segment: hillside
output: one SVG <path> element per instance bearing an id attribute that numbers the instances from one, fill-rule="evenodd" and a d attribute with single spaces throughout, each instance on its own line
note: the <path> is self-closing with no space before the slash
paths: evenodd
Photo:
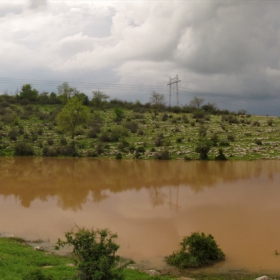
<path id="1" fill-rule="evenodd" d="M 101 109 L 93 106 L 86 106 L 89 113 L 89 121 L 76 127 L 73 141 L 70 134 L 61 130 L 57 123 L 57 115 L 64 106 L 60 104 L 47 105 L 37 104 L 13 104 L 2 101 L 0 105 L 0 152 L 1 156 L 24 155 L 47 156 L 72 156 L 129 159 L 179 159 L 196 160 L 204 157 L 199 153 L 206 150 L 206 159 L 215 159 L 221 153 L 228 159 L 234 160 L 269 159 L 278 159 L 280 154 L 279 141 L 280 119 L 276 117 L 260 116 L 253 116 L 225 111 L 213 114 L 201 109 L 191 111 L 178 108 L 161 108 L 147 107 L 121 108 L 117 105 Z"/>

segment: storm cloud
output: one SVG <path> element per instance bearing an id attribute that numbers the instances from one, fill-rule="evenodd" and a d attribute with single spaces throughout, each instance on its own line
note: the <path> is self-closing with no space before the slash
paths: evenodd
<path id="1" fill-rule="evenodd" d="M 255 1 L 251 0 L 237 1 L 89 1 L 61 1 L 31 0 L 24 3 L 0 1 L 0 59 L 1 63 L 0 76 L 15 79 L 26 79 L 26 82 L 34 83 L 38 80 L 50 80 L 76 82 L 93 84 L 91 90 L 88 86 L 83 89 L 87 94 L 96 89 L 94 83 L 103 85 L 99 89 L 114 97 L 126 98 L 130 100 L 139 99 L 147 103 L 152 87 L 166 95 L 168 79 L 178 74 L 181 81 L 180 96 L 182 104 L 189 102 L 194 96 L 202 96 L 207 101 L 221 103 L 221 106 L 241 107 L 253 112 L 257 110 L 261 113 L 276 113 L 280 104 L 280 15 L 280 1 Z M 13 85 L 2 83 L 0 78 L 0 92 L 14 90 Z M 116 84 L 133 86 L 134 90 L 122 91 Z M 42 91 L 48 85 L 41 84 Z"/>

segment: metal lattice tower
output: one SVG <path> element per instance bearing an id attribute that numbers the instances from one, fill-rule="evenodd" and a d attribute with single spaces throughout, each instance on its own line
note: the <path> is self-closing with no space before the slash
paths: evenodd
<path id="1" fill-rule="evenodd" d="M 175 78 L 171 78 L 170 76 L 169 81 L 169 83 L 167 84 L 169 87 L 169 108 L 171 105 L 171 96 L 172 86 L 173 84 L 176 85 L 176 92 L 177 102 L 177 106 L 179 106 L 179 96 L 178 83 L 182 81 L 180 80 L 179 79 L 177 74 Z"/>

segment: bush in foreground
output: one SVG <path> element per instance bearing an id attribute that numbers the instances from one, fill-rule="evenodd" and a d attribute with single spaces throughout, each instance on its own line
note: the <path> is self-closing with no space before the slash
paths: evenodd
<path id="1" fill-rule="evenodd" d="M 176 266 L 180 268 L 195 268 L 204 266 L 216 261 L 220 261 L 225 259 L 225 255 L 216 243 L 213 236 L 211 235 L 206 236 L 204 233 L 195 232 L 188 236 L 183 238 L 182 242 L 180 244 L 182 248 L 178 251 L 165 258 L 168 264 Z"/>
<path id="2" fill-rule="evenodd" d="M 123 270 L 124 266 L 117 266 L 120 258 L 115 254 L 120 247 L 113 240 L 118 237 L 107 229 L 101 230 L 90 230 L 77 227 L 75 231 L 73 229 L 65 234 L 66 241 L 58 240 L 56 249 L 69 245 L 73 245 L 73 254 L 76 259 L 78 272 L 77 279 L 90 280 L 107 280 L 111 279 L 118 280 L 123 280 Z"/>

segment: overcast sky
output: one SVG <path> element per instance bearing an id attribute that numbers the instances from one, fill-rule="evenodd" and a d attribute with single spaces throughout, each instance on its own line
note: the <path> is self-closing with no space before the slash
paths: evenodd
<path id="1" fill-rule="evenodd" d="M 204 98 L 206 102 L 215 102 L 220 107 L 236 110 L 245 108 L 248 112 L 273 115 L 280 115 L 280 39 L 280 0 L 267 0 L 215 1 L 210 0 L 194 1 L 184 0 L 147 1 L 134 0 L 120 1 L 78 1 L 56 0 L 52 1 L 42 0 L 0 0 L 0 92 L 14 92 L 26 83 L 30 83 L 40 91 L 56 91 L 58 85 L 65 81 L 92 97 L 91 91 L 100 90 L 115 98 L 148 102 L 152 89 L 165 95 L 168 105 L 168 87 L 169 77 L 174 78 L 177 74 L 181 82 L 179 89 L 179 105 L 185 105 L 195 96 Z M 172 105 L 176 105 L 175 89 L 172 89 Z"/>

